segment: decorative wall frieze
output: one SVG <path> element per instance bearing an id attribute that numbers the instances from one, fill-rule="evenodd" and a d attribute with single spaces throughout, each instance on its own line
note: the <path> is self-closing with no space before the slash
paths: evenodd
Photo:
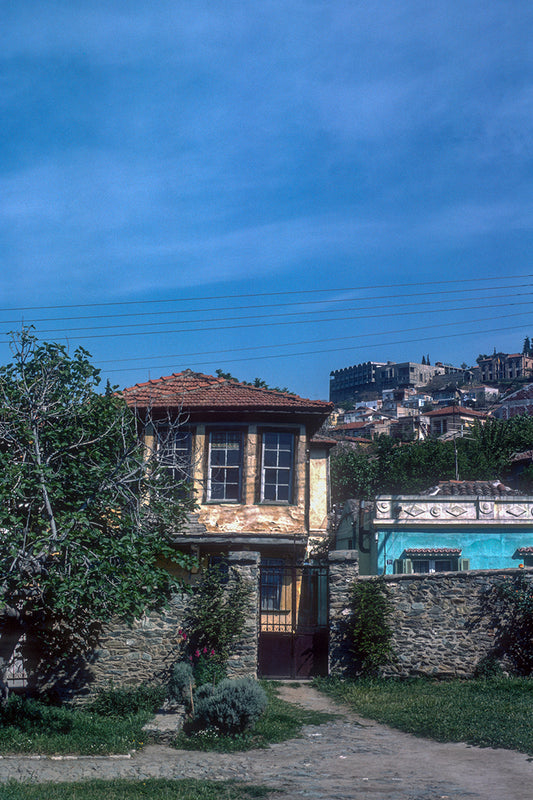
<path id="1" fill-rule="evenodd" d="M 379 528 L 380 524 L 391 525 L 402 521 L 413 525 L 430 523 L 440 525 L 480 520 L 485 524 L 497 524 L 501 522 L 518 525 L 527 521 L 531 524 L 533 516 L 533 497 L 511 498 L 448 497 L 440 499 L 427 496 L 380 496 L 376 501 L 374 522 Z"/>

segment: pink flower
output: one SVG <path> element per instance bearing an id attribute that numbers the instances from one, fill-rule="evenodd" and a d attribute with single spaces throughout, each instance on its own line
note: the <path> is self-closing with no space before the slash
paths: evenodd
<path id="1" fill-rule="evenodd" d="M 208 650 L 206 646 L 204 646 L 203 651 L 204 654 L 207 654 Z"/>
<path id="2" fill-rule="evenodd" d="M 215 651 L 216 650 L 212 649 L 210 654 L 212 655 L 210 656 L 214 656 L 215 655 Z"/>
<path id="3" fill-rule="evenodd" d="M 183 640 L 186 640 L 187 638 L 187 634 L 185 633 L 183 633 Z"/>
<path id="4" fill-rule="evenodd" d="M 197 659 L 200 655 L 200 651 L 197 649 L 195 652 L 195 657 L 197 657 Z"/>

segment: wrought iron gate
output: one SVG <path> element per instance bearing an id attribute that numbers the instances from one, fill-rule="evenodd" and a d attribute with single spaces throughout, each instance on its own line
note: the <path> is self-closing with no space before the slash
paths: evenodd
<path id="1" fill-rule="evenodd" d="M 258 670 L 260 677 L 279 678 L 306 678 L 319 675 L 328 675 L 328 566 L 315 565 L 288 566 L 280 560 L 276 564 L 272 558 L 267 564 L 261 566 L 260 589 L 260 630 L 259 639 Z"/>

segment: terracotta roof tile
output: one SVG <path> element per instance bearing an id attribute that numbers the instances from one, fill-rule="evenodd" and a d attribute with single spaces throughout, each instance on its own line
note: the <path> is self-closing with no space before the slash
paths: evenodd
<path id="1" fill-rule="evenodd" d="M 452 480 L 439 482 L 440 484 L 420 493 L 423 495 L 436 496 L 473 496 L 496 497 L 520 495 L 520 492 L 509 487 L 498 481 L 459 481 Z"/>
<path id="2" fill-rule="evenodd" d="M 436 558 L 434 557 L 445 556 L 457 557 L 461 555 L 462 550 L 459 548 L 411 548 L 404 551 L 407 557 Z"/>
<path id="3" fill-rule="evenodd" d="M 123 390 L 123 395 L 128 405 L 140 408 L 182 408 L 187 411 L 200 410 L 253 410 L 290 411 L 328 415 L 333 410 L 333 404 L 323 401 L 305 399 L 293 394 L 248 385 L 223 378 L 185 370 L 183 372 L 138 384 Z"/>
<path id="4" fill-rule="evenodd" d="M 442 416 L 456 415 L 477 417 L 478 418 L 486 418 L 487 414 L 473 409 L 460 406 L 448 406 L 443 408 L 430 411 L 425 413 L 425 416 L 431 417 Z"/>

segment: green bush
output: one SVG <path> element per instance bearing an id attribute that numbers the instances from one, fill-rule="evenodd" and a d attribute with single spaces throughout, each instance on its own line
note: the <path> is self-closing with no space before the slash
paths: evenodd
<path id="1" fill-rule="evenodd" d="M 72 715 L 70 709 L 53 707 L 31 699 L 25 699 L 16 695 L 11 695 L 5 704 L 0 705 L 0 725 L 5 728 L 12 727 L 27 733 L 34 733 L 45 729 L 50 733 L 66 734 L 72 729 Z"/>
<path id="2" fill-rule="evenodd" d="M 354 671 L 356 675 L 371 677 L 378 675 L 380 667 L 394 660 L 395 656 L 391 643 L 392 637 L 392 630 L 389 621 L 392 611 L 392 607 L 384 581 L 379 579 L 370 581 L 358 581 L 353 584 L 349 601 L 351 613 L 347 626 L 347 632 L 350 645 L 350 650 L 354 659 Z"/>
<path id="3" fill-rule="evenodd" d="M 474 678 L 485 679 L 490 679 L 502 677 L 503 673 L 503 669 L 501 664 L 495 656 L 490 653 L 479 660 L 474 669 Z"/>
<path id="4" fill-rule="evenodd" d="M 189 712 L 192 705 L 192 694 L 195 683 L 191 664 L 185 661 L 178 661 L 172 666 L 167 687 L 167 697 L 173 702 L 185 705 Z"/>
<path id="5" fill-rule="evenodd" d="M 88 704 L 87 709 L 103 716 L 109 716 L 126 717 L 144 711 L 156 712 L 162 704 L 166 696 L 166 688 L 160 684 L 152 686 L 141 686 L 133 688 L 122 688 L 99 689 L 94 699 Z"/>
<path id="6" fill-rule="evenodd" d="M 194 589 L 184 627 L 188 633 L 187 644 L 187 652 L 195 664 L 200 660 L 212 664 L 217 663 L 224 669 L 234 644 L 240 638 L 245 625 L 252 591 L 250 583 L 245 581 L 234 568 L 226 572 L 218 565 L 213 565 L 206 570 L 199 585 Z"/>
<path id="7" fill-rule="evenodd" d="M 267 697 L 265 692 L 257 682 L 250 678 L 242 678 L 233 680 L 225 679 L 215 687 L 210 684 L 200 687 L 195 694 L 195 715 L 194 720 L 200 727 L 217 729 L 221 734 L 236 735 L 242 733 L 256 722 L 263 712 L 267 704 Z"/>

